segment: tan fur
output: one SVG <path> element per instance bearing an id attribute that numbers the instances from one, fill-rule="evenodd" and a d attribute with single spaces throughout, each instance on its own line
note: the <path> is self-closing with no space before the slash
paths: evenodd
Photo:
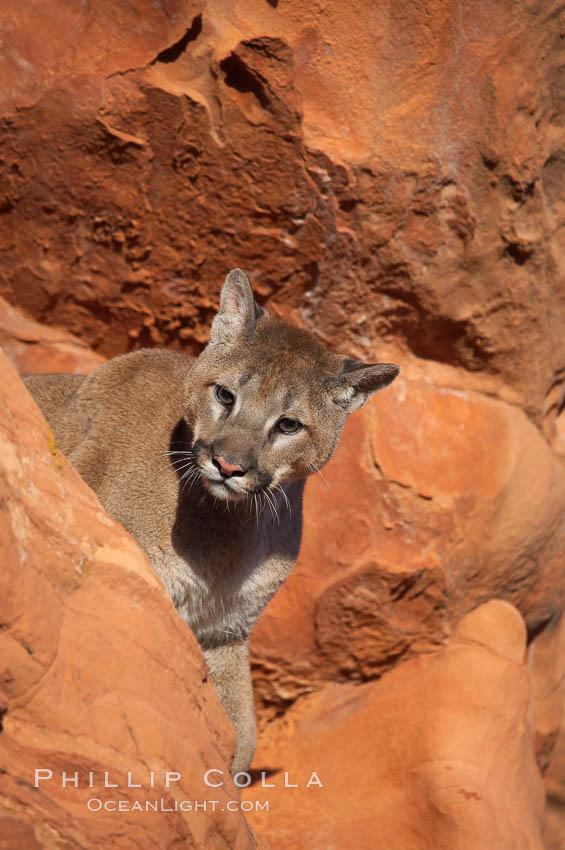
<path id="1" fill-rule="evenodd" d="M 212 681 L 239 737 L 232 771 L 247 769 L 256 743 L 248 653 L 248 637 L 257 617 L 292 569 L 300 547 L 303 486 L 306 477 L 329 460 L 339 439 L 346 415 L 395 378 L 398 368 L 390 364 L 365 365 L 326 351 L 307 333 L 277 320 L 256 306 L 247 277 L 238 269 L 228 274 L 208 346 L 197 359 L 169 351 L 142 350 L 110 360 L 84 379 L 74 376 L 29 376 L 24 380 L 43 410 L 60 445 L 107 510 L 133 534 L 163 580 L 178 610 L 198 638 L 210 668 Z M 290 423 L 304 425 L 294 434 L 280 431 Z M 224 466 L 238 470 L 225 476 Z M 217 398 L 231 398 L 229 407 Z"/>

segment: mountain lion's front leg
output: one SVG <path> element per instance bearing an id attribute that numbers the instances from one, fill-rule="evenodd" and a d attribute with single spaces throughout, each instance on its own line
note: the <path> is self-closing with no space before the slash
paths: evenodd
<path id="1" fill-rule="evenodd" d="M 216 648 L 204 650 L 204 656 L 210 668 L 211 679 L 220 700 L 237 733 L 237 744 L 232 766 L 232 774 L 247 770 L 252 760 L 256 741 L 256 732 L 249 658 L 248 640 L 239 640 Z"/>

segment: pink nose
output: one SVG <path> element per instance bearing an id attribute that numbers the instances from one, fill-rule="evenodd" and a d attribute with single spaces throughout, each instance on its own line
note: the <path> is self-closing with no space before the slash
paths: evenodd
<path id="1" fill-rule="evenodd" d="M 243 473 L 244 471 L 243 467 L 239 465 L 235 464 L 228 463 L 223 457 L 219 456 L 214 456 L 214 460 L 218 465 L 222 473 L 226 475 L 232 475 L 235 473 Z"/>

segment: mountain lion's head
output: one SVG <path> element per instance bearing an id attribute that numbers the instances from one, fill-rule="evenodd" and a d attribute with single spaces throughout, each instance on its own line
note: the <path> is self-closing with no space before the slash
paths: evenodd
<path id="1" fill-rule="evenodd" d="M 330 459 L 341 434 L 347 414 L 362 406 L 371 394 L 389 385 L 400 371 L 394 364 L 366 364 L 327 351 L 306 332 L 288 325 L 267 313 L 256 304 L 248 278 L 239 268 L 228 274 L 221 293 L 220 309 L 213 321 L 209 343 L 190 369 L 184 388 L 184 414 L 193 434 L 193 455 L 203 483 L 213 495 L 228 500 L 239 500 L 315 472 Z"/>

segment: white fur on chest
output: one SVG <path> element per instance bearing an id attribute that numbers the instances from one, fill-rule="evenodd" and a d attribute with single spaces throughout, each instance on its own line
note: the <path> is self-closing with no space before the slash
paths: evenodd
<path id="1" fill-rule="evenodd" d="M 204 575 L 198 575 L 185 558 L 173 551 L 159 551 L 147 552 L 154 567 L 161 577 L 179 613 L 191 628 L 198 640 L 204 645 L 216 645 L 247 636 L 261 611 L 292 569 L 294 559 L 262 553 L 263 557 L 252 562 L 227 565 L 223 562 L 215 570 L 212 563 Z"/>

